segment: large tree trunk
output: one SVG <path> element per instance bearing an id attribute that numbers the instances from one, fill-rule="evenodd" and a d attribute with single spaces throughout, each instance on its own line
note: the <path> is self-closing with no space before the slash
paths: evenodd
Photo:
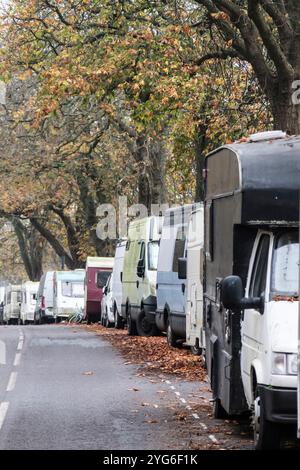
<path id="1" fill-rule="evenodd" d="M 12 222 L 18 241 L 20 252 L 21 257 L 28 277 L 31 281 L 39 281 L 43 273 L 43 254 L 45 242 L 38 232 L 32 226 L 26 227 L 18 218 L 13 218 Z"/>
<path id="2" fill-rule="evenodd" d="M 300 135 L 300 91 L 296 95 L 292 86 L 293 82 L 283 82 L 279 81 L 270 92 L 269 98 L 271 103 L 272 112 L 274 119 L 274 129 L 286 131 L 290 135 Z M 293 103 L 293 93 L 294 95 L 294 99 L 298 98 L 299 104 Z"/>
<path id="3" fill-rule="evenodd" d="M 195 154 L 196 164 L 196 186 L 195 201 L 200 202 L 204 200 L 204 184 L 203 173 L 205 158 L 204 154 L 206 146 L 206 139 L 207 125 L 199 125 L 196 138 L 195 145 L 195 150 L 196 156 Z"/>

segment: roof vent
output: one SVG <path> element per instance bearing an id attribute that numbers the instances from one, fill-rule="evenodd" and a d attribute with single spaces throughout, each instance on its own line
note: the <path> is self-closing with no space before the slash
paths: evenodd
<path id="1" fill-rule="evenodd" d="M 286 132 L 284 132 L 280 130 L 276 130 L 274 131 L 270 131 L 262 132 L 250 135 L 250 142 L 257 142 L 269 140 L 281 139 L 286 138 L 287 135 Z"/>

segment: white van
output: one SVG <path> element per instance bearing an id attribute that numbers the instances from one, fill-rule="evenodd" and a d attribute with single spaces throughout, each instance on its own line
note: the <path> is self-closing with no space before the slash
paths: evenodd
<path id="1" fill-rule="evenodd" d="M 11 323 L 17 324 L 20 322 L 20 318 L 21 296 L 21 285 L 8 285 L 5 292 L 4 313 L 4 323 L 9 324 L 13 324 Z"/>
<path id="2" fill-rule="evenodd" d="M 136 220 L 130 223 L 129 228 L 124 260 L 122 283 L 122 305 L 121 314 L 123 318 L 127 323 L 129 335 L 150 336 L 156 335 L 158 331 L 155 321 L 156 309 L 156 295 L 157 269 L 159 245 L 162 229 L 163 217 L 152 216 L 145 218 Z"/>
<path id="3" fill-rule="evenodd" d="M 186 344 L 190 346 L 193 354 L 201 354 L 203 349 L 205 349 L 205 337 L 203 327 L 203 262 L 204 226 L 204 211 L 203 206 L 200 206 L 192 213 L 189 225 L 187 241 L 187 290 L 186 315 Z"/>
<path id="4" fill-rule="evenodd" d="M 114 318 L 115 327 L 121 330 L 124 326 L 124 320 L 121 315 L 122 293 L 122 280 L 123 272 L 124 258 L 127 240 L 123 240 L 118 243 L 116 248 L 114 264 L 111 282 L 111 289 L 112 303 Z"/>
<path id="5" fill-rule="evenodd" d="M 0 289 L 0 325 L 3 324 L 3 314 L 4 308 L 5 290 L 5 286 L 1 286 Z"/>
<path id="6" fill-rule="evenodd" d="M 54 272 L 54 299 L 53 303 L 54 315 L 56 323 L 60 322 L 63 319 L 67 319 L 71 316 L 84 310 L 84 290 L 85 270 L 79 270 L 72 271 L 58 271 Z"/>
<path id="7" fill-rule="evenodd" d="M 21 324 L 25 325 L 29 323 L 34 321 L 34 314 L 37 297 L 37 293 L 39 285 L 39 282 L 32 282 L 28 281 L 22 285 L 21 305 L 20 316 L 20 320 Z"/>
<path id="8" fill-rule="evenodd" d="M 114 326 L 115 324 L 115 319 L 113 307 L 112 290 L 112 278 L 113 274 L 111 274 L 108 279 L 103 289 L 103 296 L 101 302 L 101 324 L 106 327 L 109 328 Z"/>
<path id="9" fill-rule="evenodd" d="M 37 297 L 34 314 L 34 324 L 47 322 L 54 321 L 53 303 L 54 289 L 53 281 L 54 275 L 54 271 L 49 271 L 43 275 L 40 281 L 38 290 Z"/>

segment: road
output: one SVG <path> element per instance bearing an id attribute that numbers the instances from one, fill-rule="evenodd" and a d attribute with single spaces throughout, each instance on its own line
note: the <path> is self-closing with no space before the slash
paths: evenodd
<path id="1" fill-rule="evenodd" d="M 188 437 L 182 437 L 178 430 L 174 429 L 174 395 L 168 384 L 138 376 L 136 368 L 129 365 L 124 365 L 125 360 L 117 353 L 111 345 L 92 333 L 67 326 L 44 325 L 23 327 L 11 326 L 0 326 L 0 337 L 6 348 L 6 365 L 0 364 L 0 449 L 151 449 L 186 448 L 188 444 Z"/>
<path id="2" fill-rule="evenodd" d="M 158 374 L 154 376 L 144 375 L 138 367 L 128 363 L 112 345 L 100 336 L 81 327 L 54 325 L 35 326 L 0 326 L 0 449 L 14 450 L 89 450 L 124 450 L 245 449 L 254 449 L 249 422 L 219 421 L 212 418 L 211 396 L 208 384 L 204 382 L 188 382 L 179 377 Z"/>

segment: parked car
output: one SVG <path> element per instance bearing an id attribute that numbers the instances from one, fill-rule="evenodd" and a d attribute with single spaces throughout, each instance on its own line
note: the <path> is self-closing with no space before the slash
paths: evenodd
<path id="1" fill-rule="evenodd" d="M 34 313 L 34 323 L 46 323 L 54 321 L 53 302 L 54 294 L 54 285 L 53 283 L 54 271 L 49 271 L 42 276 L 39 285 Z"/>
<path id="2" fill-rule="evenodd" d="M 297 424 L 297 379 L 299 272 L 299 169 L 300 137 L 288 137 L 281 131 L 252 135 L 248 142 L 227 145 L 209 154 L 205 163 L 206 186 L 205 203 L 205 231 L 204 302 L 206 345 L 206 362 L 214 399 L 214 415 L 219 418 L 251 412 L 253 416 L 254 439 L 256 449 L 280 448 L 281 430 L 284 424 Z"/>
<path id="3" fill-rule="evenodd" d="M 84 301 L 84 316 L 87 322 L 87 323 L 98 322 L 101 318 L 101 302 L 103 294 L 103 289 L 112 271 L 114 263 L 114 258 L 106 257 L 88 257 L 86 263 Z"/>
<path id="4" fill-rule="evenodd" d="M 114 326 L 115 324 L 115 319 L 113 307 L 112 288 L 112 282 L 113 274 L 112 272 L 110 276 L 109 276 L 105 286 L 103 289 L 103 295 L 101 303 L 101 324 L 104 326 L 109 328 Z"/>
<path id="5" fill-rule="evenodd" d="M 3 324 L 4 305 L 5 293 L 5 286 L 1 286 L 0 289 L 0 324 Z"/>
<path id="6" fill-rule="evenodd" d="M 9 324 L 18 324 L 20 321 L 21 294 L 21 285 L 8 285 L 5 291 L 4 312 L 3 317 L 4 323 Z"/>
<path id="7" fill-rule="evenodd" d="M 54 286 L 53 303 L 53 307 L 55 322 L 58 323 L 62 320 L 67 319 L 74 314 L 79 313 L 84 310 L 84 288 L 85 270 L 78 269 L 73 271 L 55 271 L 53 279 Z"/>
<path id="8" fill-rule="evenodd" d="M 203 321 L 203 287 L 204 239 L 204 214 L 203 205 L 199 205 L 193 210 L 189 224 L 187 239 L 187 258 L 181 262 L 188 264 L 186 265 L 186 277 L 183 272 L 183 278 L 187 279 L 186 290 L 186 344 L 190 346 L 193 353 L 198 355 L 203 353 L 205 349 L 205 337 Z"/>
<path id="9" fill-rule="evenodd" d="M 115 327 L 119 329 L 124 328 L 124 320 L 121 315 L 122 293 L 122 280 L 123 272 L 124 258 L 126 246 L 126 240 L 120 240 L 117 244 L 114 261 L 114 265 L 112 275 L 111 283 L 112 303 L 114 318 Z"/>
<path id="10" fill-rule="evenodd" d="M 186 340 L 186 315 L 185 311 L 186 297 L 186 279 L 180 279 L 178 275 L 178 259 L 186 257 L 186 237 L 190 218 L 192 210 L 197 206 L 191 204 L 168 209 L 166 212 L 163 225 L 158 258 L 157 279 L 157 299 L 156 324 L 159 330 L 163 332 L 167 332 L 167 338 L 169 345 L 175 347 Z"/>
<path id="11" fill-rule="evenodd" d="M 122 282 L 122 301 L 121 314 L 123 318 L 127 323 L 129 335 L 151 336 L 158 333 L 157 327 L 155 322 L 156 302 L 157 262 L 158 262 L 159 242 L 161 234 L 163 218 L 152 216 L 150 217 L 136 220 L 130 223 L 129 228 L 125 252 Z"/>
<path id="12" fill-rule="evenodd" d="M 29 281 L 21 285 L 22 287 L 20 317 L 20 322 L 25 325 L 30 322 L 34 322 L 34 314 L 37 297 L 37 293 L 39 286 L 39 282 L 31 282 Z"/>

